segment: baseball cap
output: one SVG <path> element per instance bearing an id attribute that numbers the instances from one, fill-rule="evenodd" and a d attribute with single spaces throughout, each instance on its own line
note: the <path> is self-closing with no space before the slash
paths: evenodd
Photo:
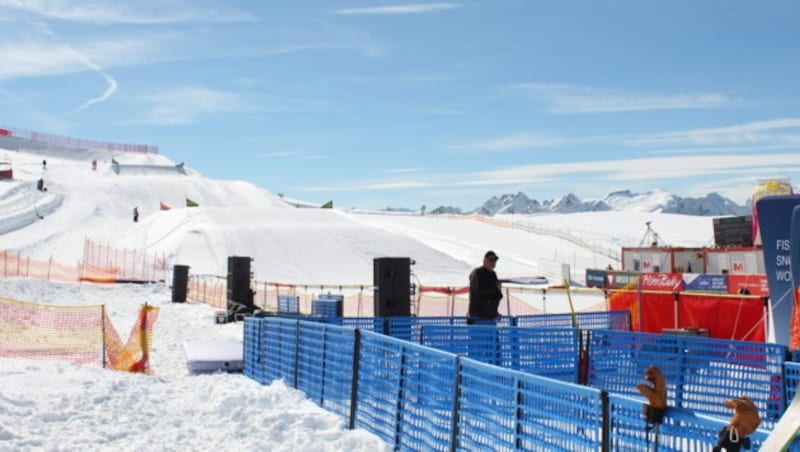
<path id="1" fill-rule="evenodd" d="M 496 260 L 499 259 L 499 258 L 495 252 L 491 250 L 488 250 L 484 256 L 485 260 L 487 258 L 492 260 Z"/>

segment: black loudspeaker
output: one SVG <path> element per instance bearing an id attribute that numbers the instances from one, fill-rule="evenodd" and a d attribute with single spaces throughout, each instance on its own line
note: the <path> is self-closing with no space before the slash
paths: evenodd
<path id="1" fill-rule="evenodd" d="M 228 259 L 227 292 L 227 299 L 228 317 L 229 321 L 241 320 L 240 318 L 253 313 L 255 309 L 254 302 L 254 293 L 251 289 L 251 281 L 252 277 L 251 270 L 251 257 L 231 256 Z"/>
<path id="2" fill-rule="evenodd" d="M 411 260 L 407 258 L 384 257 L 374 259 L 373 283 L 374 287 L 374 315 L 378 317 L 407 316 L 411 315 L 410 303 L 411 295 L 410 270 Z"/>
<path id="3" fill-rule="evenodd" d="M 173 268 L 172 295 L 172 302 L 185 302 L 187 297 L 189 266 L 183 265 L 175 265 Z"/>

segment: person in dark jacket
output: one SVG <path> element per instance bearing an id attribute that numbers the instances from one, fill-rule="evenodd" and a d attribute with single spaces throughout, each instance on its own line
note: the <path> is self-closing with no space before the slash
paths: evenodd
<path id="1" fill-rule="evenodd" d="M 494 252 L 490 250 L 484 256 L 483 265 L 473 270 L 469 275 L 470 287 L 468 322 L 469 324 L 482 323 L 494 323 L 495 319 L 500 316 L 498 312 L 499 302 L 503 297 L 500 283 L 494 270 L 498 257 Z"/>
<path id="2" fill-rule="evenodd" d="M 138 208 L 139 207 L 134 207 L 133 212 L 133 220 L 134 222 L 138 222 L 139 215 Z"/>

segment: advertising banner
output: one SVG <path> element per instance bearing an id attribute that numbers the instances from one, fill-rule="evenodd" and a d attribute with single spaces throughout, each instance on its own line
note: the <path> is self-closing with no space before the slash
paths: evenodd
<path id="1" fill-rule="evenodd" d="M 728 277 L 724 274 L 693 274 L 685 273 L 682 275 L 684 284 L 684 290 L 689 291 L 712 292 L 728 292 Z"/>
<path id="2" fill-rule="evenodd" d="M 619 289 L 622 288 L 635 289 L 638 282 L 639 273 L 633 272 L 607 272 L 606 276 L 608 287 Z"/>
<path id="3" fill-rule="evenodd" d="M 606 270 L 586 269 L 586 286 L 592 288 L 602 288 L 606 287 Z"/>
<path id="4" fill-rule="evenodd" d="M 790 269 L 790 240 L 791 222 L 794 208 L 800 204 L 800 195 L 782 195 L 780 196 L 769 196 L 759 199 L 756 203 L 760 236 L 762 241 L 765 264 L 771 302 L 773 310 L 776 343 L 788 346 L 790 337 L 790 324 L 794 299 L 792 276 Z"/>
<path id="5" fill-rule="evenodd" d="M 746 275 L 738 274 L 728 275 L 728 292 L 732 294 L 746 293 L 747 294 L 762 296 L 770 296 L 770 289 L 766 275 L 756 274 L 750 274 Z"/>
<path id="6" fill-rule="evenodd" d="M 789 346 L 791 350 L 800 350 L 800 289 L 800 250 L 800 206 L 796 206 L 793 210 L 792 218 L 790 228 L 791 229 L 790 236 L 791 243 L 790 247 L 791 271 L 793 283 L 794 295 L 794 299 L 792 316 L 790 324 L 790 342 Z"/>
<path id="7" fill-rule="evenodd" d="M 683 286 L 683 280 L 680 274 L 672 273 L 643 273 L 641 276 L 641 286 L 642 290 L 651 290 L 677 292 L 681 291 Z"/>

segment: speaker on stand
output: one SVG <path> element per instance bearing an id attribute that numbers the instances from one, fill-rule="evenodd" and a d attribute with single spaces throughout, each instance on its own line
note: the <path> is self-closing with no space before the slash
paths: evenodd
<path id="1" fill-rule="evenodd" d="M 188 286 L 188 278 L 189 266 L 183 265 L 174 265 L 173 270 L 172 293 L 172 302 L 185 302 L 187 298 Z"/>
<path id="2" fill-rule="evenodd" d="M 374 313 L 375 317 L 411 316 L 411 277 L 410 266 L 412 262 L 410 258 L 386 257 L 374 258 L 373 276 L 374 280 Z"/>
<path id="3" fill-rule="evenodd" d="M 251 257 L 231 256 L 228 259 L 227 292 L 227 301 L 228 321 L 242 320 L 246 316 L 251 315 L 255 312 L 254 297 L 254 293 L 251 289 L 251 281 L 252 277 L 251 268 Z"/>

